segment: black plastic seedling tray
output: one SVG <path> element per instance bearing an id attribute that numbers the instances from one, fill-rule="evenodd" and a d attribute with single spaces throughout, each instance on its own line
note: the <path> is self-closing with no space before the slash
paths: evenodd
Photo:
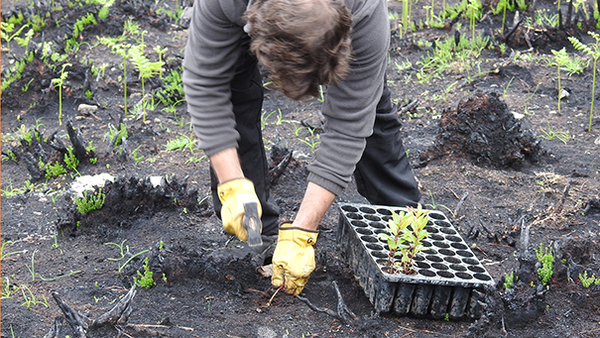
<path id="1" fill-rule="evenodd" d="M 392 313 L 403 316 L 417 316 L 458 319 L 463 318 L 477 318 L 481 317 L 485 291 L 487 287 L 493 287 L 494 281 L 444 214 L 436 210 L 429 210 L 429 222 L 426 228 L 429 234 L 423 241 L 424 249 L 415 258 L 415 275 L 387 273 L 385 269 L 389 254 L 389 249 L 386 241 L 379 238 L 378 233 L 388 232 L 387 223 L 393 211 L 398 212 L 407 209 L 399 207 L 340 203 L 340 222 L 337 235 L 337 244 L 374 307 L 377 313 Z"/>

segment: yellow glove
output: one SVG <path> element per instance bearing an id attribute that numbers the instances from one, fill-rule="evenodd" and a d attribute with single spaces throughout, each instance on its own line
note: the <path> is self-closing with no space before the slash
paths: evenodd
<path id="1" fill-rule="evenodd" d="M 222 204 L 221 213 L 221 218 L 225 230 L 229 233 L 235 235 L 242 241 L 248 241 L 248 235 L 247 230 L 244 224 L 244 218 L 247 212 L 251 211 L 258 214 L 255 226 L 257 227 L 259 238 L 262 231 L 262 225 L 260 221 L 262 214 L 262 210 L 260 202 L 256 194 L 252 181 L 244 178 L 227 181 L 217 186 L 217 194 Z"/>
<path id="2" fill-rule="evenodd" d="M 316 242 L 318 232 L 292 227 L 290 223 L 285 223 L 280 226 L 279 231 L 278 242 L 273 255 L 273 270 L 272 283 L 276 288 L 283 284 L 286 292 L 295 296 L 300 294 L 308 280 L 310 275 L 315 268 L 315 258 L 313 246 Z"/>

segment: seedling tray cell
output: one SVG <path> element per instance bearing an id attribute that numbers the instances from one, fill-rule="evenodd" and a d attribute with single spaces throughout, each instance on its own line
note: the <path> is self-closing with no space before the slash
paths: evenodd
<path id="1" fill-rule="evenodd" d="M 370 301 L 378 313 L 388 312 L 403 316 L 410 316 L 440 318 L 480 318 L 485 290 L 494 286 L 494 281 L 444 214 L 436 210 L 428 210 L 429 220 L 426 230 L 430 234 L 422 241 L 425 248 L 415 258 L 415 274 L 391 273 L 386 269 L 389 251 L 386 241 L 379 238 L 378 233 L 388 232 L 387 223 L 393 212 L 408 211 L 401 207 L 339 203 L 340 218 L 337 236 L 338 247 L 350 266 Z"/>

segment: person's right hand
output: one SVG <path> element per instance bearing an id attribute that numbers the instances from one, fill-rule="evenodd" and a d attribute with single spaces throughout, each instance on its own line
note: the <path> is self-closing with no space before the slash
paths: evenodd
<path id="1" fill-rule="evenodd" d="M 245 178 L 240 178 L 221 183 L 217 188 L 217 194 L 222 204 L 221 213 L 221 218 L 224 228 L 227 232 L 236 236 L 243 241 L 247 241 L 248 237 L 247 231 L 244 225 L 245 208 L 256 208 L 258 212 L 258 217 L 262 217 L 262 208 L 254 187 L 253 182 Z M 259 218 L 258 225 L 260 226 L 259 233 L 262 232 L 262 226 Z"/>

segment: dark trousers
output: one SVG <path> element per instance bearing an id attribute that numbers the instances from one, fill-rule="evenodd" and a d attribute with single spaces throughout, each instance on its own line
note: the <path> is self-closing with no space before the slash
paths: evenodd
<path id="1" fill-rule="evenodd" d="M 376 118 L 373 133 L 368 139 L 364 153 L 356 168 L 354 175 L 359 193 L 373 204 L 400 206 L 415 206 L 420 198 L 420 193 L 406 154 L 399 131 L 401 124 L 397 116 L 395 107 L 392 103 L 390 90 L 385 86 L 376 110 Z M 236 72 L 231 84 L 233 110 L 236 121 L 236 129 L 240 135 L 238 151 L 243 172 L 248 179 L 252 180 L 263 209 L 262 221 L 263 225 L 263 235 L 277 235 L 279 211 L 269 192 L 268 164 L 264 147 L 260 123 L 263 98 L 262 80 L 256 59 L 248 52 L 250 38 L 243 40 L 242 49 L 237 65 Z M 216 213 L 220 216 L 221 204 L 216 193 L 218 181 L 215 174 L 211 170 L 211 180 L 214 206 Z"/>
<path id="2" fill-rule="evenodd" d="M 373 133 L 367 140 L 366 147 L 354 173 L 358 192 L 373 204 L 393 206 L 416 206 L 421 197 L 416 180 L 411 168 L 399 131 L 401 124 L 397 116 L 397 108 L 392 104 L 390 91 L 385 84 L 382 96 L 376 108 L 376 116 Z"/>
<path id="3" fill-rule="evenodd" d="M 262 235 L 277 235 L 279 222 L 279 209 L 270 194 L 268 171 L 268 164 L 264 147 L 260 122 L 263 98 L 262 78 L 258 68 L 257 61 L 248 51 L 250 39 L 246 38 L 242 43 L 242 51 L 239 57 L 234 78 L 231 83 L 231 100 L 236 121 L 236 129 L 240 135 L 240 139 L 238 143 L 238 152 L 244 176 L 253 182 L 263 210 L 261 218 L 263 227 Z M 211 184 L 213 200 L 216 214 L 220 216 L 221 204 L 216 192 L 218 181 L 216 176 L 211 169 Z"/>

